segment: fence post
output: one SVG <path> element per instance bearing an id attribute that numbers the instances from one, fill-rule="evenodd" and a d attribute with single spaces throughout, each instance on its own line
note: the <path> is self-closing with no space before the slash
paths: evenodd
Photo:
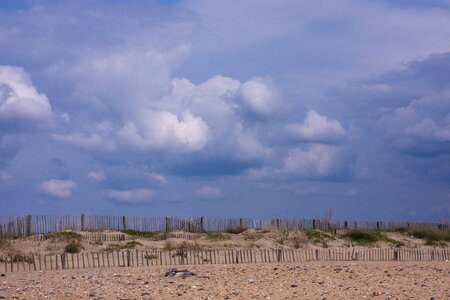
<path id="1" fill-rule="evenodd" d="M 277 262 L 281 262 L 282 254 L 282 250 L 281 249 L 277 249 Z"/>
<path id="2" fill-rule="evenodd" d="M 127 225 L 126 216 L 123 216 L 123 230 L 127 230 Z"/>
<path id="3" fill-rule="evenodd" d="M 204 218 L 203 215 L 200 219 L 200 232 L 204 232 Z"/>
<path id="4" fill-rule="evenodd" d="M 397 261 L 398 259 L 398 249 L 394 249 L 394 255 L 393 260 Z"/>
<path id="5" fill-rule="evenodd" d="M 33 232 L 32 215 L 28 215 L 27 218 L 27 225 L 26 234 L 27 236 L 31 236 L 33 233 Z"/>
<path id="6" fill-rule="evenodd" d="M 85 231 L 86 229 L 86 218 L 85 214 L 82 214 L 81 217 L 81 231 Z"/>

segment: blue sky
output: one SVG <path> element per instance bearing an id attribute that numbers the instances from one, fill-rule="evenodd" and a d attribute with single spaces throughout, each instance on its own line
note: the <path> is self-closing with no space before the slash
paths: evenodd
<path id="1" fill-rule="evenodd" d="M 391 219 L 435 222 L 450 218 L 450 1 L 437 1 L 220 1 L 116 1 L 2 1 L 0 5 L 0 196 L 1 214 L 52 214 L 83 213 L 161 216 L 165 215 L 266 218 L 271 217 L 325 217 L 330 208 L 337 219 Z"/>

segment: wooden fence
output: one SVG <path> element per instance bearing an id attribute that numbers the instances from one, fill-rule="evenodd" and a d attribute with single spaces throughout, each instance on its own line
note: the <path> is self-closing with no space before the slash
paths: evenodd
<path id="1" fill-rule="evenodd" d="M 219 249 L 195 250 L 176 250 L 172 251 L 162 250 L 129 250 L 125 251 L 80 253 L 73 254 L 69 253 L 59 254 L 38 255 L 30 256 L 27 261 L 16 261 L 8 257 L 0 257 L 0 271 L 6 273 L 10 272 L 82 269 L 120 267 L 178 266 L 213 264 L 237 264 L 260 263 L 287 263 L 317 261 L 448 261 L 450 257 L 450 249 L 416 249 L 384 248 L 362 249 L 340 248 L 338 249 Z"/>
<path id="2" fill-rule="evenodd" d="M 194 240 L 200 238 L 203 234 L 197 233 L 174 232 L 162 233 L 153 237 L 148 238 L 120 233 L 115 232 L 111 233 L 99 232 L 80 232 L 81 240 L 85 242 L 110 242 L 129 241 L 138 239 L 165 240 L 171 238 L 176 238 L 186 240 Z M 43 234 L 38 234 L 34 235 L 31 235 L 25 238 L 31 241 L 40 242 L 47 240 L 50 238 L 52 238 L 47 235 Z M 223 233 L 225 235 L 229 235 L 231 234 Z"/>
<path id="3" fill-rule="evenodd" d="M 0 238 L 17 238 L 29 236 L 35 234 L 46 234 L 52 232 L 57 232 L 69 229 L 83 231 L 116 230 L 130 230 L 158 232 L 170 232 L 178 230 L 195 233 L 204 232 L 223 232 L 231 228 L 265 229 L 296 230 L 318 229 L 323 230 L 341 230 L 358 228 L 367 229 L 390 230 L 400 228 L 429 228 L 439 230 L 450 230 L 450 223 L 426 223 L 379 221 L 354 221 L 307 219 L 276 219 L 260 220 L 241 218 L 230 218 L 226 219 L 201 217 L 192 218 L 170 217 L 138 217 L 82 215 L 80 216 L 73 215 L 59 216 L 38 216 L 0 217 Z"/>

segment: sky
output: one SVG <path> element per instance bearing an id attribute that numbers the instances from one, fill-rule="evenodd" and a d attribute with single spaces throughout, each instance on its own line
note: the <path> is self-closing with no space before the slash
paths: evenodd
<path id="1" fill-rule="evenodd" d="M 401 220 L 436 222 L 448 220 L 450 215 L 450 1 L 320 1 L 70 1 L 22 1 L 2 0 L 0 9 L 0 215 L 49 214 L 79 214 L 157 216 L 194 216 L 268 218 L 324 218 L 331 212 L 334 219 L 365 220 Z"/>

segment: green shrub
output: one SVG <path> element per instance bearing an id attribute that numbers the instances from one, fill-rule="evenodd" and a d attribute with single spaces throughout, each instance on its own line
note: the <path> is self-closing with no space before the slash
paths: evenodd
<path id="1" fill-rule="evenodd" d="M 311 230 L 307 230 L 305 234 L 310 240 L 316 239 L 321 240 L 336 240 L 336 236 L 334 234 L 326 232 L 319 230 L 313 229 Z"/>
<path id="2" fill-rule="evenodd" d="M 207 239 L 213 241 L 221 241 L 230 239 L 231 238 L 227 235 L 220 232 L 208 232 L 207 235 Z"/>
<path id="3" fill-rule="evenodd" d="M 248 229 L 242 226 L 237 226 L 239 227 L 231 228 L 231 227 L 226 229 L 225 232 L 232 234 L 239 234 L 247 230 Z"/>
<path id="4" fill-rule="evenodd" d="M 79 253 L 83 248 L 83 246 L 81 242 L 76 240 L 74 240 L 65 245 L 65 252 L 68 253 Z"/>
<path id="5" fill-rule="evenodd" d="M 137 246 L 143 246 L 143 244 L 137 241 L 133 241 L 135 240 L 127 242 L 124 246 L 123 244 L 122 248 L 124 248 L 128 249 L 135 248 Z"/>
<path id="6" fill-rule="evenodd" d="M 70 241 L 74 240 L 81 241 L 82 239 L 82 235 L 76 232 L 70 231 L 62 231 L 60 232 L 59 232 L 47 234 L 47 238 L 51 240 L 64 241 Z"/>
<path id="7" fill-rule="evenodd" d="M 120 232 L 133 236 L 136 236 L 146 238 L 152 238 L 160 234 L 161 233 L 156 232 L 146 231 L 140 231 L 128 229 L 126 230 L 120 230 Z"/>
<path id="8" fill-rule="evenodd" d="M 376 231 L 364 230 L 355 229 L 350 231 L 345 235 L 347 237 L 352 241 L 360 245 L 367 245 L 375 243 L 380 240 L 384 240 L 384 237 L 380 231 Z"/>

